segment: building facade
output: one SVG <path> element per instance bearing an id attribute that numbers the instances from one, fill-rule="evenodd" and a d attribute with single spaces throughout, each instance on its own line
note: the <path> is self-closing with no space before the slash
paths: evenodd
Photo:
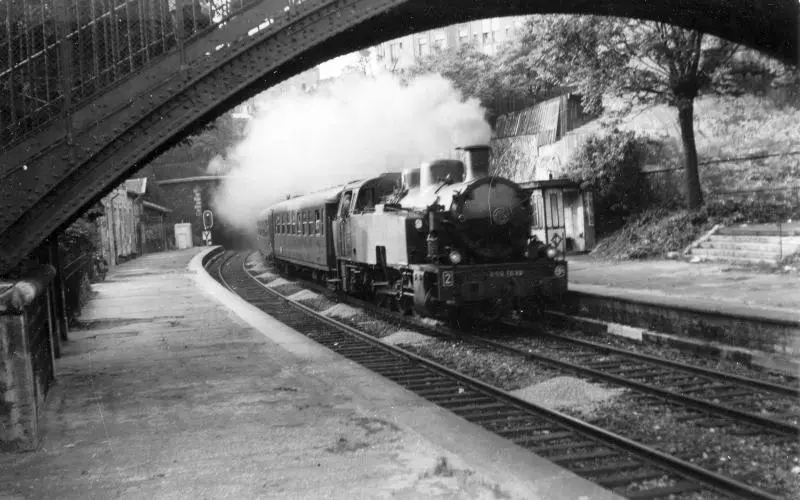
<path id="1" fill-rule="evenodd" d="M 469 43 L 488 55 L 496 55 L 503 44 L 513 39 L 516 31 L 526 20 L 528 16 L 515 16 L 513 17 L 493 18 L 467 22 L 405 36 L 376 45 L 370 53 L 371 67 L 377 72 L 402 70 L 413 65 L 417 59 L 425 57 L 436 50 L 457 49 Z"/>
<path id="2" fill-rule="evenodd" d="M 103 258 L 112 266 L 143 254 L 167 249 L 169 245 L 164 228 L 164 220 L 171 210 L 146 199 L 148 178 L 137 178 L 128 180 L 101 199 L 104 214 L 97 219 L 99 238 L 99 250 Z"/>

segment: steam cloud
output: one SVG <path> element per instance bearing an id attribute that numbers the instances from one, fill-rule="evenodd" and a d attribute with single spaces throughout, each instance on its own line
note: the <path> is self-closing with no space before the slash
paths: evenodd
<path id="1" fill-rule="evenodd" d="M 257 214 L 270 205 L 286 198 L 336 186 L 354 180 L 416 166 L 423 161 L 451 156 L 455 147 L 476 144 L 488 144 L 491 131 L 479 102 L 474 99 L 465 100 L 449 81 L 438 75 L 421 76 L 404 86 L 396 77 L 386 75 L 375 78 L 352 76 L 338 80 L 329 87 L 314 94 L 292 93 L 259 99 L 254 117 L 249 123 L 244 140 L 229 151 L 225 162 L 232 167 L 227 180 L 219 187 L 214 200 L 215 212 L 228 224 L 249 234 L 253 234 Z M 218 170 L 220 166 L 218 158 L 209 165 L 209 170 Z"/>

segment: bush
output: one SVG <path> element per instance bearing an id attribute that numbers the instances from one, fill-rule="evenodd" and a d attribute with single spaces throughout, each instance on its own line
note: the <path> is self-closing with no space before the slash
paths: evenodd
<path id="1" fill-rule="evenodd" d="M 604 258 L 615 259 L 638 259 L 663 256 L 670 252 L 681 252 L 687 246 L 707 231 L 714 225 L 703 211 L 678 210 L 672 211 L 662 208 L 648 209 L 637 216 L 631 218 L 625 226 L 601 241 L 591 254 Z"/>
<path id="2" fill-rule="evenodd" d="M 647 207 L 651 196 L 646 179 L 641 170 L 645 154 L 646 145 L 644 140 L 636 137 L 633 132 L 615 130 L 604 136 L 590 138 L 573 157 L 565 168 L 566 176 L 578 182 L 584 182 L 594 192 L 598 234 L 606 234 L 622 226 L 630 216 L 638 213 Z"/>
<path id="3" fill-rule="evenodd" d="M 61 255 L 62 263 L 66 265 L 82 255 L 90 255 L 97 250 L 97 238 L 98 238 L 96 225 L 85 218 L 81 217 L 68 227 L 64 232 L 59 239 L 59 248 Z"/>
<path id="4" fill-rule="evenodd" d="M 800 219 L 800 207 L 793 198 L 768 200 L 760 199 L 756 196 L 752 196 L 747 199 L 715 198 L 708 201 L 700 211 L 717 223 L 726 225 L 740 223 L 771 223 L 791 219 Z"/>

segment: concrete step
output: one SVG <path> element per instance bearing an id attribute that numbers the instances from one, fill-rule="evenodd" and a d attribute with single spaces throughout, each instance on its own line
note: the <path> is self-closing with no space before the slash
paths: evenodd
<path id="1" fill-rule="evenodd" d="M 776 264 L 779 257 L 779 253 L 748 252 L 732 250 L 724 250 L 709 248 L 694 248 L 691 253 L 692 255 L 711 260 L 717 260 L 741 262 L 763 263 Z"/>
<path id="2" fill-rule="evenodd" d="M 790 223 L 774 224 L 759 224 L 743 226 L 731 226 L 720 228 L 716 234 L 729 235 L 759 235 L 768 236 L 781 234 L 785 236 L 800 236 L 800 223 L 796 222 Z"/>
<path id="3" fill-rule="evenodd" d="M 773 236 L 733 235 L 722 235 L 715 233 L 708 238 L 707 241 L 732 242 L 762 243 L 765 244 L 781 244 L 787 246 L 800 246 L 800 237 L 794 236 L 783 236 L 785 237 Z"/>
<path id="4" fill-rule="evenodd" d="M 700 248 L 727 250 L 736 250 L 748 252 L 755 252 L 791 254 L 798 250 L 798 245 L 788 245 L 780 243 L 766 243 L 730 241 L 707 240 L 699 245 Z"/>

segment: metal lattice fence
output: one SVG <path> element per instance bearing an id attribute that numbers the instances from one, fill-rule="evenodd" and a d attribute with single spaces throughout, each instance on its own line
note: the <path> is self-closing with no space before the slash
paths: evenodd
<path id="1" fill-rule="evenodd" d="M 68 112 L 76 104 L 91 98 L 167 53 L 180 48 L 184 42 L 202 34 L 243 9 L 262 0 L 5 0 L 0 3 L 0 147 L 16 142 L 30 132 Z"/>

